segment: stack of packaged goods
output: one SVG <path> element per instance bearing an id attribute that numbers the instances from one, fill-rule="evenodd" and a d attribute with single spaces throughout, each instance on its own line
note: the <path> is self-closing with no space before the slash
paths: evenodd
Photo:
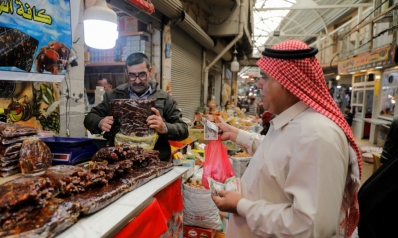
<path id="1" fill-rule="evenodd" d="M 136 52 L 140 52 L 143 53 L 148 56 L 148 57 L 151 61 L 152 51 L 152 45 L 147 36 L 141 35 L 137 35 L 135 36 L 127 36 L 126 39 L 126 44 L 122 49 L 122 61 L 126 61 L 126 58 L 131 54 Z"/>
<path id="2" fill-rule="evenodd" d="M 37 134 L 37 130 L 34 128 L 26 126 L 22 126 L 17 124 L 12 124 L 0 122 L 0 176 L 5 177 L 13 175 L 21 172 L 20 166 L 19 164 L 20 150 L 23 141 Z"/>

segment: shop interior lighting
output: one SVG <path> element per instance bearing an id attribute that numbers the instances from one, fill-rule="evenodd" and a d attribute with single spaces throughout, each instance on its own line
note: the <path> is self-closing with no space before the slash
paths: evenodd
<path id="1" fill-rule="evenodd" d="M 360 70 L 360 72 L 366 72 L 368 70 L 363 69 L 365 70 Z"/>
<path id="2" fill-rule="evenodd" d="M 350 74 L 355 74 L 355 72 L 350 72 Z"/>
<path id="3" fill-rule="evenodd" d="M 340 79 L 340 75 L 337 75 L 336 78 L 336 80 L 339 80 Z"/>
<path id="4" fill-rule="evenodd" d="M 237 56 L 236 58 L 237 53 L 238 53 L 236 49 L 236 45 L 235 44 L 234 56 L 233 61 L 231 63 L 231 71 L 234 72 L 238 72 L 239 70 L 239 62 L 237 60 Z"/>
<path id="5" fill-rule="evenodd" d="M 244 79 L 249 78 L 249 76 L 248 75 L 244 75 L 240 77 Z"/>
<path id="6" fill-rule="evenodd" d="M 118 37 L 117 24 L 117 15 L 113 10 L 109 9 L 107 5 L 105 0 L 97 0 L 94 5 L 85 9 L 83 22 L 84 24 L 84 32 L 85 42 L 87 46 L 98 49 L 110 49 L 114 47 L 116 43 Z"/>
<path id="7" fill-rule="evenodd" d="M 382 69 L 384 67 L 380 66 L 376 66 L 375 69 Z"/>
<path id="8" fill-rule="evenodd" d="M 375 78 L 376 79 L 380 79 L 382 77 L 380 75 L 376 75 Z"/>
<path id="9" fill-rule="evenodd" d="M 337 85 L 338 90 L 340 87 L 341 89 L 341 85 Z"/>

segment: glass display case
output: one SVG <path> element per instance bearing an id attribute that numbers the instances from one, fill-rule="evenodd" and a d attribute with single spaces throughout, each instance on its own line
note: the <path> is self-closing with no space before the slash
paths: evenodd
<path id="1" fill-rule="evenodd" d="M 380 110 L 379 117 L 386 119 L 390 119 L 394 116 L 394 112 L 397 93 L 398 83 L 398 70 L 392 70 L 390 71 L 385 71 L 383 74 L 381 83 L 382 89 L 380 96 L 380 107 L 379 105 Z"/>

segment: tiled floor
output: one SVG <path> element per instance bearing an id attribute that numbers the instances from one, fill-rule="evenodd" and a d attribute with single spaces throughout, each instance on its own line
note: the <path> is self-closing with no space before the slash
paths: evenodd
<path id="1" fill-rule="evenodd" d="M 363 162 L 362 167 L 362 172 L 361 185 L 372 175 L 373 169 L 373 164 L 365 162 Z M 368 139 L 356 139 L 356 141 L 359 147 L 368 146 L 377 146 L 373 144 L 371 143 L 370 143 Z"/>

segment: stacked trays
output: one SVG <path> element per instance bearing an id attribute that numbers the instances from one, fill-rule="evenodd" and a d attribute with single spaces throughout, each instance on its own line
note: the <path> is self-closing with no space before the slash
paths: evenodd
<path id="1" fill-rule="evenodd" d="M 20 150 L 23 141 L 37 134 L 37 130 L 31 127 L 23 126 L 16 124 L 12 124 L 0 122 L 0 176 L 5 177 L 13 175 L 21 172 L 19 162 Z"/>

